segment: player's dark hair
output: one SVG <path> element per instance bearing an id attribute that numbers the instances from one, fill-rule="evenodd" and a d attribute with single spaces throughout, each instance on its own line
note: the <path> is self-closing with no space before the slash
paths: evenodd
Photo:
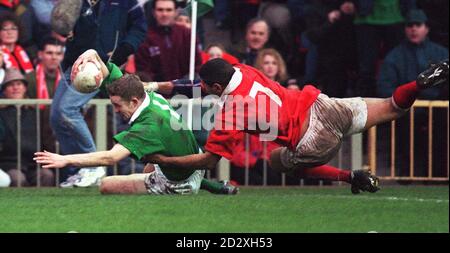
<path id="1" fill-rule="evenodd" d="M 201 68 L 199 74 L 201 79 L 208 85 L 212 85 L 215 83 L 219 83 L 222 87 L 226 87 L 230 81 L 235 71 L 235 70 L 231 64 L 221 58 L 216 58 L 205 63 Z"/>
<path id="2" fill-rule="evenodd" d="M 106 88 L 110 96 L 118 96 L 122 98 L 122 100 L 127 101 L 127 102 L 131 101 L 134 96 L 141 100 L 145 98 L 145 93 L 143 85 L 138 76 L 126 74 L 126 75 L 106 86 Z"/>

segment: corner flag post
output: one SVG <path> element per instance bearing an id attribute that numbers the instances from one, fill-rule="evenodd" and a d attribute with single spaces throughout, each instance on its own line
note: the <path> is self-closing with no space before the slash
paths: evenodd
<path id="1" fill-rule="evenodd" d="M 194 80 L 195 70 L 195 60 L 196 44 L 196 40 L 197 20 L 197 15 L 198 5 L 197 0 L 191 0 L 191 6 L 192 4 L 191 13 L 191 20 L 192 24 L 191 31 L 190 55 L 189 76 L 189 80 Z"/>

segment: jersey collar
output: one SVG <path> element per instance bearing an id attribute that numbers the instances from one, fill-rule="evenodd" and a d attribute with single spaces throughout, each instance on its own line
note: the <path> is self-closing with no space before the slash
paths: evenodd
<path id="1" fill-rule="evenodd" d="M 223 95 L 227 95 L 234 91 L 240 84 L 242 80 L 243 75 L 239 68 L 234 67 L 235 71 L 229 83 L 222 93 L 222 97 Z"/>
<path id="2" fill-rule="evenodd" d="M 234 67 L 235 71 L 229 83 L 225 89 L 224 90 L 220 98 L 219 102 L 219 106 L 221 106 L 222 107 L 226 100 L 229 94 L 235 90 L 240 84 L 242 81 L 243 76 L 242 73 L 239 68 Z"/>
<path id="3" fill-rule="evenodd" d="M 130 125 L 137 119 L 145 108 L 149 106 L 150 102 L 150 99 L 147 93 L 145 93 L 145 98 L 143 102 L 137 109 L 133 114 L 128 123 Z"/>

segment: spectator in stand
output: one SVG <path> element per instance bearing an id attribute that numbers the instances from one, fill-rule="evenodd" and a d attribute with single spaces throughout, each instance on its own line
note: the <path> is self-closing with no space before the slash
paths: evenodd
<path id="1" fill-rule="evenodd" d="M 172 80 L 186 77 L 189 73 L 190 47 L 190 29 L 179 25 L 175 24 L 175 18 L 177 14 L 176 9 L 176 0 L 155 0 L 152 4 L 154 17 L 156 21 L 156 25 L 150 25 L 145 40 L 140 46 L 135 56 L 136 62 L 136 70 L 142 81 L 161 81 Z M 197 72 L 201 65 L 201 59 L 200 50 L 197 44 L 196 59 L 195 65 Z"/>
<path id="2" fill-rule="evenodd" d="M 255 63 L 255 68 L 259 70 L 263 73 L 270 79 L 275 81 L 281 84 L 286 87 L 288 78 L 287 70 L 285 62 L 280 53 L 274 49 L 270 48 L 260 50 L 257 56 Z"/>
<path id="3" fill-rule="evenodd" d="M 186 27 L 186 28 L 191 29 L 192 23 L 191 18 L 188 13 L 185 9 L 178 8 L 177 11 L 177 15 L 175 19 L 175 24 Z"/>
<path id="4" fill-rule="evenodd" d="M 380 75 L 378 80 L 377 91 L 379 97 L 389 97 L 396 88 L 400 85 L 414 80 L 417 75 L 426 69 L 430 63 L 434 63 L 445 59 L 449 57 L 448 49 L 431 41 L 428 37 L 429 32 L 429 28 L 427 24 L 427 16 L 422 10 L 416 9 L 410 11 L 406 18 L 405 30 L 406 39 L 399 45 L 389 52 L 385 59 L 381 68 Z M 432 100 L 445 98 L 445 94 L 440 87 L 435 87 L 422 92 L 419 98 L 422 99 Z"/>
<path id="5" fill-rule="evenodd" d="M 24 74 L 28 74 L 34 71 L 33 65 L 25 50 L 18 43 L 19 36 L 20 32 L 20 25 L 17 19 L 14 14 L 10 13 L 5 13 L 0 16 L 0 50 L 2 51 L 4 67 L 5 69 L 14 68 L 18 69 Z"/>
<path id="6" fill-rule="evenodd" d="M 51 36 L 57 37 L 56 33 L 52 33 L 51 24 L 51 13 L 54 7 L 59 0 L 31 0 L 30 4 L 23 14 L 20 18 L 20 20 L 24 27 L 24 31 L 21 37 L 21 43 L 27 51 L 32 59 L 37 59 L 37 54 L 38 48 L 43 42 L 43 40 Z"/>
<path id="7" fill-rule="evenodd" d="M 64 45 L 55 38 L 48 37 L 43 40 L 39 47 L 38 56 L 38 63 L 36 67 L 35 75 L 30 75 L 29 82 L 37 85 L 29 87 L 29 93 L 31 97 L 41 99 L 49 99 L 53 97 L 62 75 L 60 71 L 60 65 L 63 59 L 64 54 L 63 49 Z"/>
<path id="8" fill-rule="evenodd" d="M 355 66 L 356 64 L 356 44 L 353 26 L 353 19 L 355 11 L 355 5 L 350 1 L 339 1 L 317 0 L 311 3 L 305 11 L 306 29 L 305 34 L 311 42 L 317 46 L 318 57 L 317 60 L 317 77 L 314 83 L 325 93 L 333 97 L 346 97 L 349 84 L 349 73 L 356 72 Z"/>
<path id="9" fill-rule="evenodd" d="M 384 58 L 384 55 L 381 55 L 381 48 L 385 52 L 389 51 L 400 43 L 403 37 L 402 29 L 404 21 L 404 15 L 411 9 L 415 7 L 415 0 L 356 0 L 356 16 L 355 20 L 359 67 L 359 77 L 356 86 L 356 96 L 371 97 L 376 96 L 376 79 L 375 81 L 378 60 Z M 383 44 L 383 48 L 379 47 Z"/>
<path id="10" fill-rule="evenodd" d="M 448 59 L 449 55 L 448 49 L 433 42 L 428 38 L 429 30 L 427 23 L 427 17 L 423 11 L 416 9 L 409 12 L 406 18 L 406 23 L 404 29 L 406 38 L 403 42 L 388 53 L 381 67 L 380 75 L 377 84 L 378 97 L 389 97 L 389 92 L 392 92 L 403 83 L 407 83 L 413 81 L 417 75 L 426 69 L 430 63 L 435 63 L 444 59 Z M 409 118 L 405 117 L 397 120 L 396 125 L 396 134 L 397 152 L 396 167 L 399 175 L 408 175 L 409 171 L 410 157 L 409 152 L 400 152 L 403 150 L 409 150 L 410 140 L 410 135 Z M 417 107 L 414 114 L 414 145 L 418 147 L 427 147 L 428 143 L 428 112 Z M 446 85 L 438 86 L 423 91 L 417 98 L 427 100 L 448 99 L 448 80 Z M 433 140 L 433 153 L 439 157 L 444 157 L 446 152 L 446 144 L 443 137 Z M 415 168 L 422 168 L 427 166 L 428 154 L 421 149 L 414 157 Z M 442 111 L 434 110 L 433 126 L 437 128 L 446 128 L 446 114 L 439 116 Z M 446 165 L 441 162 L 438 158 L 433 165 L 435 173 L 440 168 L 445 169 Z M 380 126 L 380 134 L 389 133 L 390 124 Z M 382 140 L 390 140 L 389 135 L 385 138 L 381 138 L 380 145 L 388 148 L 389 144 Z"/>
<path id="11" fill-rule="evenodd" d="M 259 50 L 263 49 L 266 45 L 268 41 L 270 34 L 270 27 L 264 19 L 256 18 L 249 21 L 247 25 L 245 39 L 245 44 L 241 44 L 236 47 L 232 52 L 232 54 L 238 56 L 238 58 L 241 63 L 253 66 L 255 62 L 256 57 Z"/>
<path id="12" fill-rule="evenodd" d="M 37 174 L 36 165 L 33 160 L 33 154 L 37 151 L 36 136 L 37 131 L 36 124 L 36 110 L 29 106 L 21 106 L 21 132 L 17 134 L 17 107 L 13 105 L 7 105 L 0 108 L 0 168 L 6 171 L 11 178 L 11 185 L 15 186 L 19 185 L 24 186 L 32 186 L 37 184 Z M 23 99 L 27 98 L 27 82 L 24 76 L 16 69 L 12 68 L 7 70 L 5 79 L 1 87 L 4 99 Z M 54 176 L 52 171 L 48 169 L 41 169 L 40 173 L 40 184 L 43 186 L 54 186 Z M 21 168 L 18 170 L 19 157 L 17 151 L 18 138 L 20 135 L 21 153 L 20 160 Z"/>
<path id="13" fill-rule="evenodd" d="M 203 64 L 210 60 L 218 58 L 222 58 L 231 64 L 235 64 L 239 63 L 239 60 L 235 57 L 230 54 L 228 54 L 222 44 L 218 43 L 213 43 L 208 46 L 202 53 L 202 64 Z"/>
<path id="14" fill-rule="evenodd" d="M 28 92 L 32 98 L 45 99 L 51 99 L 53 98 L 58 85 L 62 77 L 62 74 L 60 70 L 60 65 L 63 59 L 64 52 L 63 51 L 63 44 L 56 39 L 51 37 L 48 37 L 43 39 L 41 44 L 39 45 L 38 58 L 38 63 L 36 66 L 36 70 L 32 75 L 28 75 L 27 79 L 29 84 Z M 42 138 L 42 144 L 44 149 L 49 151 L 51 150 L 55 151 L 55 143 L 54 138 L 49 138 L 54 134 L 49 124 L 50 114 L 50 107 L 43 105 L 40 106 L 41 112 L 41 136 L 46 136 L 47 138 Z"/>

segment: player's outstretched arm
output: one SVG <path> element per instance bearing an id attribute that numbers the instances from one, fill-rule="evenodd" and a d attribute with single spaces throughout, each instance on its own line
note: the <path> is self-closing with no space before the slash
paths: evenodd
<path id="1" fill-rule="evenodd" d="M 41 164 L 43 168 L 49 168 L 57 169 L 62 168 L 67 166 L 82 167 L 107 166 L 112 165 L 123 159 L 131 154 L 130 151 L 120 144 L 116 144 L 112 149 L 108 151 L 104 151 L 82 154 L 65 155 L 61 155 L 45 151 L 43 152 L 36 152 L 33 159 L 36 163 Z"/>
<path id="2" fill-rule="evenodd" d="M 43 168 L 62 168 L 68 166 L 70 162 L 69 161 L 67 157 L 67 156 L 60 155 L 46 151 L 42 152 L 35 152 L 33 160 L 34 160 L 39 164 L 43 165 Z"/>
<path id="3" fill-rule="evenodd" d="M 145 157 L 145 160 L 152 163 L 158 164 L 162 166 L 191 169 L 215 169 L 217 164 L 221 157 L 213 153 L 206 151 L 205 153 L 199 154 L 195 154 L 186 156 L 174 157 L 168 157 L 160 154 L 156 154 L 150 155 Z"/>
<path id="4" fill-rule="evenodd" d="M 120 72 L 118 67 L 114 63 L 109 63 L 108 66 L 103 62 L 97 52 L 93 49 L 89 49 L 79 56 L 75 62 L 72 67 L 71 76 L 71 80 L 74 80 L 79 71 L 83 69 L 85 64 L 89 62 L 95 63 L 100 70 L 101 70 L 103 78 L 105 79 L 113 72 L 115 67 Z M 142 82 L 143 86 L 146 91 L 156 91 L 159 93 L 166 95 L 171 95 L 175 86 L 174 81 L 152 82 Z M 123 75 L 115 75 L 111 81 L 119 78 Z M 185 80 L 180 80 L 183 81 L 188 82 Z"/>
<path id="5" fill-rule="evenodd" d="M 175 80 L 158 82 L 143 82 L 144 88 L 147 91 L 156 91 L 161 94 L 171 96 L 174 91 L 180 95 L 184 95 L 192 99 L 194 95 L 193 92 L 193 87 L 201 87 L 200 80 L 178 79 Z"/>
<path id="6" fill-rule="evenodd" d="M 166 95 L 171 95 L 174 88 L 174 85 L 172 81 L 165 81 L 161 82 L 142 82 L 144 89 L 149 92 L 154 91 L 156 91 L 161 94 Z"/>

